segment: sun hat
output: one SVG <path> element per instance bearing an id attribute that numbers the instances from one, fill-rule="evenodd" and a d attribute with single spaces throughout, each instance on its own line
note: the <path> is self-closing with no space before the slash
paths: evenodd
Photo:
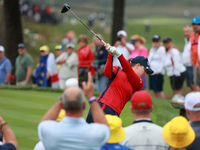
<path id="1" fill-rule="evenodd" d="M 44 45 L 40 47 L 40 51 L 50 52 L 49 51 L 49 47 L 46 45 Z"/>
<path id="2" fill-rule="evenodd" d="M 121 30 L 117 32 L 117 37 L 119 37 L 121 35 L 125 37 L 127 37 L 127 33 L 123 30 Z"/>
<path id="3" fill-rule="evenodd" d="M 186 109 L 190 110 L 191 111 L 200 111 L 200 106 L 199 107 L 195 107 L 195 105 L 199 104 L 200 105 L 200 92 L 192 92 L 188 93 L 185 97 L 185 104 L 184 104 Z"/>
<path id="4" fill-rule="evenodd" d="M 56 50 L 64 50 L 64 46 L 61 44 L 57 45 L 55 47 Z"/>
<path id="5" fill-rule="evenodd" d="M 142 44 L 146 43 L 146 39 L 143 37 L 136 34 L 132 36 L 130 42 L 133 44 L 137 41 L 139 40 Z"/>
<path id="6" fill-rule="evenodd" d="M 191 21 L 192 24 L 199 24 L 200 26 L 200 18 L 198 17 L 193 17 Z"/>
<path id="7" fill-rule="evenodd" d="M 147 74 L 151 74 L 155 72 L 150 68 L 150 66 L 148 60 L 148 59 L 143 56 L 138 56 L 134 58 L 132 58 L 130 59 L 131 63 L 140 63 L 140 65 L 144 66 L 147 70 Z"/>
<path id="8" fill-rule="evenodd" d="M 148 94 L 150 93 L 144 90 L 140 90 L 142 91 L 138 91 L 134 93 L 131 99 L 132 105 L 133 108 L 138 109 L 144 109 L 151 108 L 152 106 L 152 99 L 150 94 Z M 140 103 L 144 104 L 142 107 L 140 104 Z"/>
<path id="9" fill-rule="evenodd" d="M 118 143 L 124 139 L 125 137 L 125 132 L 122 126 L 122 121 L 118 116 L 114 115 L 106 114 L 105 116 L 107 121 L 109 125 L 110 131 L 111 133 L 109 138 L 107 142 L 108 143 Z"/>
<path id="10" fill-rule="evenodd" d="M 18 46 L 18 48 L 26 48 L 24 43 L 19 43 Z"/>
<path id="11" fill-rule="evenodd" d="M 152 41 L 157 40 L 155 41 L 160 41 L 161 39 L 162 38 L 158 35 L 154 35 L 152 39 Z"/>
<path id="12" fill-rule="evenodd" d="M 71 43 L 70 43 L 66 45 L 66 48 L 72 47 L 70 48 L 75 48 L 75 45 Z"/>
<path id="13" fill-rule="evenodd" d="M 184 148 L 191 144 L 194 141 L 195 137 L 195 133 L 192 128 L 189 124 L 186 118 L 185 118 L 181 116 L 178 116 L 174 118 L 165 125 L 164 125 L 162 133 L 164 139 L 168 145 L 174 148 Z"/>
<path id="14" fill-rule="evenodd" d="M 5 51 L 4 47 L 0 45 L 0 51 L 3 52 Z"/>
<path id="15" fill-rule="evenodd" d="M 65 87 L 69 88 L 70 87 L 78 87 L 78 82 L 77 78 L 70 78 L 68 79 L 67 79 L 65 83 Z"/>

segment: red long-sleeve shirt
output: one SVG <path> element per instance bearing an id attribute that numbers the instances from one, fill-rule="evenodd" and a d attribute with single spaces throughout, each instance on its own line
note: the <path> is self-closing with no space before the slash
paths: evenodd
<path id="1" fill-rule="evenodd" d="M 99 101 L 105 104 L 113 109 L 120 115 L 121 112 L 125 105 L 132 96 L 133 92 L 141 89 L 143 85 L 143 81 L 142 80 L 133 70 L 131 66 L 128 62 L 124 57 L 123 55 L 119 56 L 119 60 L 123 68 L 123 70 L 117 66 L 112 67 L 112 55 L 110 54 L 109 53 L 108 58 L 105 68 L 104 73 L 107 78 L 109 78 L 109 80 L 105 89 L 102 94 L 98 97 L 98 101 Z"/>
<path id="2" fill-rule="evenodd" d="M 95 70 L 91 65 L 94 61 L 94 55 L 92 51 L 88 46 L 85 46 L 78 49 L 78 55 L 79 63 L 78 67 L 85 66 L 86 66 L 90 69 L 89 70 L 93 76 L 95 74 Z"/>

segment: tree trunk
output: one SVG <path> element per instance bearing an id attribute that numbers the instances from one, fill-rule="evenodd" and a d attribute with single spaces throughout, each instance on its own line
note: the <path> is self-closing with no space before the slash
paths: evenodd
<path id="1" fill-rule="evenodd" d="M 124 15 L 124 10 L 125 0 L 112 0 L 114 1 L 113 8 L 113 20 L 112 31 L 111 42 L 112 40 L 112 45 L 114 45 L 114 44 L 117 39 L 117 33 L 120 29 L 121 31 L 123 27 Z"/>
<path id="2" fill-rule="evenodd" d="M 3 11 L 3 15 L 5 26 L 5 31 L 2 33 L 6 35 L 3 35 L 4 39 L 5 37 L 5 53 L 7 57 L 11 60 L 12 66 L 16 66 L 15 65 L 15 60 L 18 55 L 17 46 L 19 43 L 23 42 L 22 28 L 20 15 L 19 6 L 19 0 L 4 0 Z M 14 69 L 13 72 L 15 70 L 14 67 L 12 68 Z"/>

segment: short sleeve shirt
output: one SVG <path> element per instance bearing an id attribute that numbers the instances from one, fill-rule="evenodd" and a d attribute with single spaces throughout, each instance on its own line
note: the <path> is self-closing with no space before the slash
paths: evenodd
<path id="1" fill-rule="evenodd" d="M 24 81 L 26 79 L 27 69 L 28 67 L 32 67 L 33 65 L 33 60 L 31 56 L 27 53 L 26 53 L 22 56 L 18 56 L 16 60 L 16 68 L 15 75 L 18 83 L 19 82 Z"/>
<path id="2" fill-rule="evenodd" d="M 4 56 L 2 60 L 0 62 L 0 84 L 3 84 L 5 81 L 6 75 L 9 71 L 10 73 L 12 69 L 12 66 L 10 60 Z"/>
<path id="3" fill-rule="evenodd" d="M 106 125 L 95 123 L 88 124 L 84 119 L 85 118 L 74 118 L 65 116 L 60 122 L 58 122 L 50 120 L 41 122 L 38 127 L 38 134 L 40 139 L 44 145 L 45 149 L 52 150 L 64 150 L 68 149 L 79 150 L 99 150 L 101 146 L 103 146 L 107 141 L 109 139 L 110 133 L 109 127 L 106 126 Z"/>

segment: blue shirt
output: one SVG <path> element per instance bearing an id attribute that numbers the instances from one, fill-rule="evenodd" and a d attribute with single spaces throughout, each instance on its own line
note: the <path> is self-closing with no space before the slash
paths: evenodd
<path id="1" fill-rule="evenodd" d="M 6 143 L 2 145 L 0 145 L 0 150 L 16 150 L 15 146 L 11 143 Z"/>
<path id="2" fill-rule="evenodd" d="M 39 138 L 42 142 L 44 145 L 45 149 L 52 150 L 99 150 L 107 141 L 109 139 L 110 133 L 109 127 L 105 125 L 96 123 L 92 123 L 90 124 L 86 123 L 85 119 L 81 117 L 82 118 L 74 118 L 65 116 L 60 122 L 50 120 L 41 122 L 38 127 L 38 132 Z"/>
<path id="3" fill-rule="evenodd" d="M 4 84 L 6 77 L 7 72 L 11 72 L 12 68 L 12 66 L 10 60 L 4 56 L 2 59 L 1 61 L 0 59 L 0 84 Z M 10 79 L 9 82 L 7 83 L 10 83 Z"/>
<path id="4" fill-rule="evenodd" d="M 117 143 L 118 144 L 107 144 L 103 146 L 100 150 L 134 150 L 134 149 L 126 147 L 126 146 L 121 145 Z"/>

